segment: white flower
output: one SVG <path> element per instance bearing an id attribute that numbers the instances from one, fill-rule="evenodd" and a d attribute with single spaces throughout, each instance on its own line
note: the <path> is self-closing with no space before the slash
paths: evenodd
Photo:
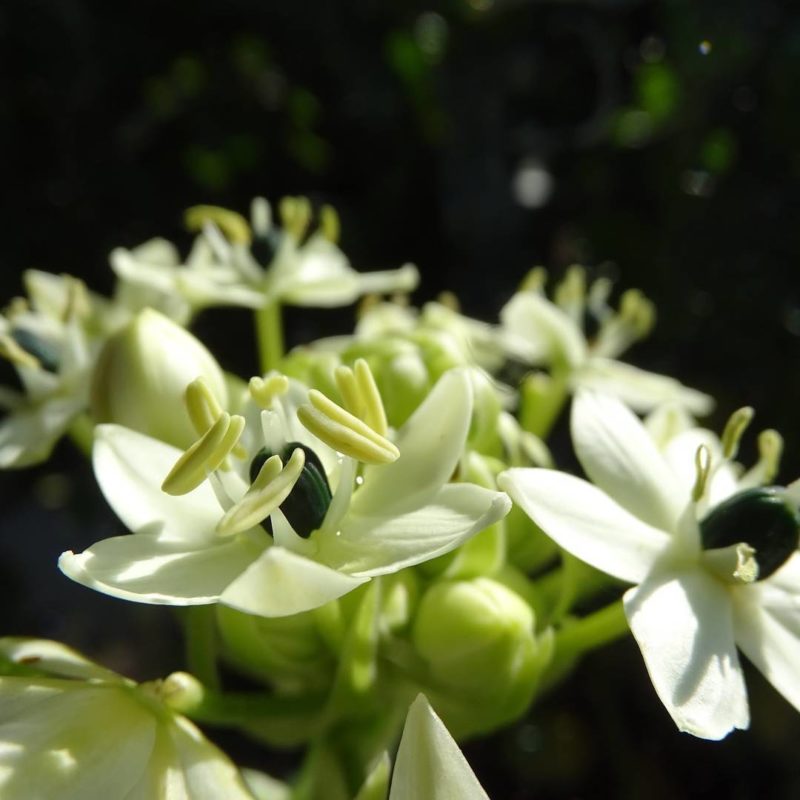
<path id="1" fill-rule="evenodd" d="M 519 291 L 501 310 L 500 318 L 508 340 L 516 343 L 516 351 L 527 363 L 549 365 L 553 370 L 565 372 L 570 388 L 574 391 L 580 388 L 591 389 L 619 397 L 636 411 L 646 412 L 667 401 L 680 404 L 695 415 L 705 415 L 713 408 L 713 398 L 703 393 L 684 386 L 671 377 L 643 370 L 616 360 L 631 344 L 648 333 L 654 321 L 654 311 L 651 303 L 633 289 L 623 295 L 618 312 L 611 309 L 606 302 L 612 285 L 606 280 L 598 280 L 586 292 L 584 272 L 575 266 L 555 291 L 556 301 L 551 303 L 543 293 L 541 275 L 532 288 Z M 584 315 L 589 312 L 600 323 L 597 335 L 590 340 L 584 333 Z"/>
<path id="2" fill-rule="evenodd" d="M 56 276 L 29 270 L 24 277 L 31 301 L 17 300 L 0 318 L 0 357 L 5 357 L 14 365 L 23 388 L 22 392 L 6 387 L 0 387 L 0 408 L 10 412 L 0 423 L 0 468 L 14 468 L 30 466 L 46 459 L 57 441 L 66 431 L 76 416 L 87 407 L 89 375 L 98 343 L 88 336 L 86 325 L 92 311 L 90 297 L 81 282 L 68 276 Z"/>
<path id="3" fill-rule="evenodd" d="M 173 712 L 167 704 L 171 680 L 139 685 L 88 660 L 66 646 L 49 640 L 0 638 L 0 795 L 6 800 L 171 800 L 250 800 L 251 796 L 234 765 L 187 719 Z"/>
<path id="4" fill-rule="evenodd" d="M 438 382 L 424 403 L 398 432 L 394 444 L 342 410 L 322 412 L 330 401 L 295 384 L 278 396 L 265 398 L 270 386 L 287 380 L 278 376 L 256 383 L 255 393 L 269 409 L 252 416 L 242 439 L 250 458 L 265 442 L 274 456 L 259 464 L 253 485 L 235 470 L 217 469 L 233 448 L 245 420 L 220 414 L 199 443 L 185 454 L 151 438 L 114 425 L 98 427 L 94 455 L 95 474 L 108 501 L 134 534 L 101 541 L 81 554 L 63 553 L 59 565 L 68 576 L 102 592 L 140 602 L 186 605 L 219 602 L 258 616 L 284 616 L 315 608 L 346 593 L 375 576 L 390 573 L 446 553 L 505 515 L 511 505 L 506 495 L 466 483 L 449 483 L 459 462 L 471 419 L 472 401 L 469 377 L 462 371 L 450 371 Z M 360 469 L 356 459 L 334 451 L 303 426 L 317 433 L 332 427 L 338 450 L 352 450 L 360 460 L 393 461 Z M 325 414 L 341 412 L 351 421 L 343 425 Z M 169 472 L 168 487 L 179 495 L 165 494 L 160 485 Z M 215 463 L 197 459 L 210 449 Z M 260 525 L 271 525 L 273 537 Z M 312 470 L 313 454 L 320 462 Z M 325 499 L 328 483 L 334 490 Z"/>
<path id="5" fill-rule="evenodd" d="M 581 391 L 573 402 L 572 435 L 578 457 L 593 484 L 557 471 L 513 468 L 500 475 L 498 482 L 540 527 L 565 549 L 597 568 L 635 586 L 623 595 L 625 611 L 657 693 L 680 729 L 704 738 L 720 739 L 734 728 L 746 728 L 750 722 L 747 697 L 736 645 L 789 701 L 800 710 L 800 682 L 796 673 L 800 657 L 800 557 L 797 553 L 797 516 L 800 488 L 796 482 L 787 489 L 760 490 L 758 503 L 738 489 L 752 484 L 753 472 L 738 481 L 734 471 L 722 458 L 722 448 L 709 433 L 690 429 L 673 437 L 662 454 L 640 421 L 616 399 Z"/>
<path id="6" fill-rule="evenodd" d="M 424 695 L 420 694 L 411 705 L 406 720 L 393 772 L 389 800 L 489 800 L 456 743 L 440 719 L 433 710 Z"/>
<path id="7" fill-rule="evenodd" d="M 176 249 L 166 240 L 156 239 L 132 251 L 118 248 L 111 255 L 112 266 L 123 282 L 166 296 L 181 296 L 192 310 L 223 304 L 257 308 L 276 302 L 292 305 L 330 307 L 350 304 L 366 293 L 408 292 L 415 288 L 418 281 L 417 269 L 409 264 L 397 270 L 360 273 L 354 270 L 337 244 L 338 224 L 331 209 L 326 209 L 321 228 L 306 236 L 311 207 L 304 198 L 286 198 L 282 204 L 284 228 L 278 229 L 272 223 L 270 206 L 262 197 L 253 201 L 250 223 L 234 211 L 203 205 L 189 210 L 187 220 L 191 227 L 202 230 L 186 263 L 181 265 Z"/>

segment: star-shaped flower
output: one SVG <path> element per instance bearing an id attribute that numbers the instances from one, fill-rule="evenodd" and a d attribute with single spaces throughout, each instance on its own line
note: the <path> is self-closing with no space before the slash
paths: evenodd
<path id="1" fill-rule="evenodd" d="M 591 389 L 619 397 L 636 411 L 646 412 L 665 402 L 676 402 L 697 416 L 707 414 L 713 406 L 713 398 L 703 393 L 684 386 L 672 377 L 643 370 L 618 360 L 621 354 L 650 331 L 654 321 L 654 307 L 639 291 L 629 290 L 623 294 L 618 311 L 611 308 L 607 302 L 612 284 L 606 279 L 598 279 L 587 290 L 584 270 L 574 266 L 555 290 L 553 302 L 544 295 L 544 273 L 535 271 L 527 284 L 500 311 L 501 324 L 508 339 L 516 342 L 516 350 L 528 364 L 548 366 L 555 374 L 564 375 L 573 392 L 580 388 Z M 593 317 L 599 328 L 592 338 L 583 332 L 585 316 Z"/>
<path id="2" fill-rule="evenodd" d="M 675 436 L 661 452 L 639 420 L 616 399 L 586 391 L 578 393 L 572 411 L 572 435 L 577 455 L 593 484 L 555 470 L 511 469 L 502 474 L 497 481 L 544 531 L 566 550 L 612 576 L 637 585 L 624 593 L 624 609 L 657 693 L 680 729 L 704 738 L 720 739 L 735 728 L 747 728 L 749 721 L 747 695 L 736 649 L 737 645 L 791 703 L 800 710 L 800 685 L 796 666 L 800 661 L 800 557 L 797 553 L 800 494 L 798 482 L 787 488 L 752 488 L 753 471 L 740 482 L 728 460 L 740 432 L 715 443 L 712 434 L 691 429 Z"/>
<path id="3" fill-rule="evenodd" d="M 446 553 L 505 515 L 511 506 L 507 495 L 471 484 L 450 482 L 461 457 L 472 414 L 471 382 L 462 370 L 448 372 L 391 442 L 382 432 L 380 399 L 365 363 L 338 375 L 351 412 L 333 404 L 326 396 L 276 375 L 251 381 L 251 392 L 265 410 L 251 406 L 245 418 L 223 414 L 196 385 L 188 397 L 189 410 L 207 431 L 185 454 L 154 439 L 114 425 L 98 427 L 94 455 L 95 474 L 108 501 L 134 535 L 103 540 L 81 554 L 63 553 L 59 565 L 68 576 L 99 591 L 134 601 L 178 605 L 220 603 L 261 616 L 285 616 L 314 608 L 345 594 L 375 576 L 391 573 Z M 234 468 L 242 449 L 247 454 L 243 470 Z"/>
<path id="4" fill-rule="evenodd" d="M 123 282 L 160 295 L 181 297 L 192 311 L 221 304 L 258 308 L 277 302 L 295 306 L 335 307 L 352 303 L 364 294 L 413 291 L 418 281 L 418 272 L 410 263 L 396 270 L 361 273 L 355 270 L 337 244 L 338 221 L 332 209 L 325 207 L 320 228 L 308 235 L 311 209 L 306 198 L 285 198 L 281 205 L 283 228 L 273 225 L 270 206 L 264 198 L 255 198 L 250 221 L 230 210 L 209 206 L 194 207 L 187 212 L 188 226 L 201 232 L 186 262 L 182 264 L 174 246 L 162 239 L 154 239 L 133 250 L 119 248 L 111 253 L 112 267 Z"/>
<path id="5" fill-rule="evenodd" d="M 139 685 L 88 660 L 64 645 L 46 640 L 0 638 L 0 793 L 5 800 L 106 800 L 110 798 L 153 800 L 253 800 L 235 766 L 188 720 L 172 711 L 168 704 L 172 679 Z"/>
<path id="6" fill-rule="evenodd" d="M 24 274 L 30 301 L 18 299 L 0 317 L 0 354 L 15 366 L 23 391 L 0 386 L 0 408 L 10 412 L 0 423 L 0 468 L 29 467 L 46 459 L 57 441 L 67 430 L 74 419 L 88 404 L 89 374 L 100 340 L 88 334 L 94 302 L 81 282 L 68 276 L 56 276 L 30 270 Z"/>

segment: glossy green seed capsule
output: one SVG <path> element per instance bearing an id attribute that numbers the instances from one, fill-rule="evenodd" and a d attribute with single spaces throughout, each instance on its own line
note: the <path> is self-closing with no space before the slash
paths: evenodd
<path id="1" fill-rule="evenodd" d="M 291 492 L 279 507 L 297 534 L 304 538 L 308 538 L 312 532 L 321 526 L 332 499 L 332 495 L 322 463 L 314 451 L 299 442 L 289 442 L 279 454 L 284 464 L 296 448 L 303 449 L 305 456 L 305 464 L 301 475 Z M 275 453 L 264 447 L 254 458 L 250 467 L 250 480 L 254 481 L 264 463 Z M 273 532 L 269 518 L 263 523 L 268 532 Z"/>
<path id="2" fill-rule="evenodd" d="M 739 492 L 718 505 L 700 523 L 702 545 L 705 550 L 723 548 L 743 542 L 754 548 L 759 570 L 758 581 L 767 578 L 783 565 L 797 548 L 800 541 L 800 514 L 788 500 L 783 487 L 760 487 Z"/>

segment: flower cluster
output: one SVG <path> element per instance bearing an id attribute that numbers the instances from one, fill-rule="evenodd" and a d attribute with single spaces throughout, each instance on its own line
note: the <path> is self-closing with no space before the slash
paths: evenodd
<path id="1" fill-rule="evenodd" d="M 710 395 L 618 359 L 655 324 L 655 306 L 635 289 L 614 297 L 612 282 L 575 265 L 548 294 L 545 270 L 533 270 L 491 323 L 467 317 L 450 294 L 415 309 L 407 300 L 419 277 L 414 266 L 369 274 L 355 271 L 338 245 L 339 219 L 329 206 L 315 212 L 305 197 L 281 200 L 278 226 L 266 201 L 258 198 L 248 218 L 226 209 L 200 205 L 187 211 L 187 227 L 197 235 L 187 259 L 162 238 L 110 254 L 118 284 L 112 299 L 93 294 L 76 278 L 26 273 L 27 299 L 15 299 L 0 317 L 0 354 L 15 367 L 20 387 L 1 387 L 0 466 L 23 467 L 46 459 L 64 433 L 90 454 L 98 486 L 125 530 L 59 559 L 61 573 L 90 589 L 128 601 L 183 607 L 192 670 L 138 685 L 51 641 L 0 639 L 0 784 L 5 798 L 106 797 L 199 797 L 410 798 L 487 797 L 453 741 L 497 729 L 524 715 L 538 694 L 569 678 L 584 653 L 632 631 L 657 694 L 680 730 L 711 740 L 748 725 L 749 710 L 737 646 L 793 705 L 800 708 L 794 665 L 800 656 L 799 484 L 774 485 L 783 442 L 774 430 L 760 434 L 758 462 L 747 471 L 734 459 L 753 410 L 736 411 L 719 437 L 696 421 L 714 407 Z M 202 309 L 223 303 L 254 313 L 261 372 L 247 380 L 227 372 L 188 328 Z M 270 747 L 308 748 L 293 785 L 236 766 L 202 736 L 195 724 L 231 726 Z M 353 332 L 285 348 L 280 307 L 346 305 L 363 297 Z M 587 480 L 556 468 L 565 454 L 551 451 L 550 431 L 570 402 L 572 444 Z M 634 584 L 617 601 L 598 609 L 618 581 Z"/>

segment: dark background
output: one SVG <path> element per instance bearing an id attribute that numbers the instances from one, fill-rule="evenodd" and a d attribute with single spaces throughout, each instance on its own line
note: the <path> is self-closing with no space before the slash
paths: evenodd
<path id="1" fill-rule="evenodd" d="M 203 201 L 246 210 L 252 195 L 302 194 L 337 206 L 343 221 L 342 247 L 361 270 L 418 263 L 424 278 L 416 302 L 452 288 L 469 314 L 491 320 L 531 265 L 543 263 L 556 275 L 574 261 L 618 274 L 621 287 L 638 286 L 656 301 L 660 320 L 652 337 L 629 353 L 630 361 L 677 376 L 717 396 L 716 428 L 740 404 L 756 406 L 756 428 L 777 427 L 787 440 L 781 482 L 800 476 L 800 90 L 800 7 L 761 0 L 541 2 L 510 0 L 295 2 L 240 0 L 220 3 L 29 0 L 0 4 L 0 299 L 21 293 L 20 272 L 30 267 L 79 275 L 98 291 L 111 291 L 107 252 L 161 235 L 189 246 L 180 221 L 183 208 Z M 800 795 L 800 717 L 752 670 L 748 673 L 754 729 L 715 746 L 678 735 L 655 697 L 633 643 L 626 641 L 588 658 L 575 677 L 517 727 L 466 749 L 493 798 L 642 797 L 790 797 Z M 167 611 L 117 602 L 69 584 L 53 567 L 59 551 L 81 548 L 119 529 L 110 512 L 98 506 L 89 467 L 64 443 L 44 467 L 1 476 L 0 570 L 9 632 L 52 636 L 70 642 L 141 678 L 180 666 L 179 647 Z M 245 373 L 256 368 L 246 313 L 217 310 L 202 315 L 197 330 L 217 348 L 224 366 Z M 349 329 L 352 311 L 288 313 L 290 340 Z M 742 454 L 753 457 L 752 434 Z"/>

